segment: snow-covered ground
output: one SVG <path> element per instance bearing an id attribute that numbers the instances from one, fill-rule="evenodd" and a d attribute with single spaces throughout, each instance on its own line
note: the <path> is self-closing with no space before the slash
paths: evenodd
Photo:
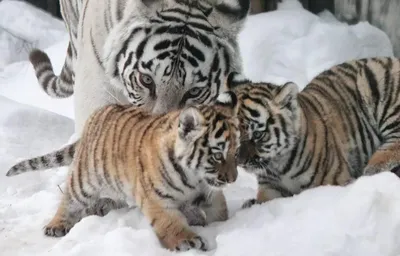
<path id="1" fill-rule="evenodd" d="M 12 45 L 2 36 L 0 27 L 0 255 L 171 255 L 175 254 L 161 248 L 147 221 L 137 209 L 123 209 L 113 212 L 102 218 L 95 216 L 87 217 L 75 226 L 65 238 L 48 238 L 43 235 L 42 228 L 55 212 L 68 168 L 26 174 L 10 178 L 4 176 L 9 167 L 18 160 L 50 151 L 66 143 L 73 133 L 73 119 L 72 98 L 61 100 L 51 99 L 39 89 L 33 70 L 27 60 L 27 52 L 22 55 L 13 47 L 3 49 L 3 45 Z M 256 183 L 254 177 L 241 171 L 237 182 L 226 189 L 231 219 L 222 223 L 215 223 L 207 227 L 194 229 L 210 240 L 216 249 L 207 253 L 192 250 L 181 255 L 256 255 L 283 256 L 287 255 L 344 256 L 400 256 L 400 181 L 394 174 L 387 173 L 361 179 L 345 188 L 327 186 L 310 190 L 291 198 L 279 199 L 245 210 L 238 209 L 243 201 L 256 195 Z M 388 37 L 381 31 L 364 22 L 351 27 L 337 22 L 329 12 L 317 16 L 303 10 L 297 1 L 286 0 L 277 11 L 250 17 L 240 38 L 245 74 L 255 81 L 265 80 L 278 83 L 293 80 L 303 87 L 316 75 L 324 69 L 346 60 L 371 56 L 393 56 L 392 49 Z M 40 40 L 52 59 L 56 73 L 61 69 L 67 44 L 67 37 L 59 22 L 32 8 L 22 10 L 25 4 L 2 0 L 0 4 L 0 26 L 5 21 L 13 32 L 32 41 Z M 23 15 L 31 19 L 25 27 L 18 18 Z M 8 23 L 15 19 L 15 26 Z M 36 27 L 32 24 L 43 24 Z"/>

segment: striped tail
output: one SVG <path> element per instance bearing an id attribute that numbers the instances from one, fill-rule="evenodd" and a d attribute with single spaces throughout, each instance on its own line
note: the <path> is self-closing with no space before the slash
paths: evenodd
<path id="1" fill-rule="evenodd" d="M 74 78 L 74 73 L 72 65 L 72 52 L 70 43 L 69 42 L 67 53 L 63 67 L 60 75 L 58 76 L 55 75 L 52 64 L 47 54 L 39 49 L 33 49 L 30 54 L 29 59 L 32 64 L 36 74 L 37 79 L 44 90 L 48 95 L 54 98 L 67 98 L 73 94 Z"/>
<path id="2" fill-rule="evenodd" d="M 14 176 L 23 173 L 31 171 L 36 171 L 70 165 L 72 162 L 76 147 L 78 142 L 75 142 L 64 147 L 59 150 L 40 156 L 26 160 L 20 162 L 13 166 L 6 174 L 6 176 Z"/>

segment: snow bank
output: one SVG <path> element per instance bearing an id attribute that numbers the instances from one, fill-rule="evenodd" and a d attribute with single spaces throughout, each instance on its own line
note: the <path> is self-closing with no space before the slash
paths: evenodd
<path id="1" fill-rule="evenodd" d="M 311 80 L 322 71 L 342 62 L 352 59 L 377 56 L 393 56 L 392 45 L 387 35 L 382 31 L 366 22 L 350 26 L 336 20 L 332 14 L 326 11 L 317 16 L 303 9 L 298 1 L 289 1 L 282 2 L 277 11 L 254 15 L 249 18 L 239 38 L 240 49 L 243 56 L 244 74 L 255 81 L 265 81 L 279 83 L 290 81 L 296 82 L 301 89 Z"/>
<path id="2" fill-rule="evenodd" d="M 0 95 L 2 95 L 17 102 L 50 111 L 74 119 L 73 104 L 73 96 L 63 99 L 57 99 L 49 97 L 41 88 L 38 82 L 33 69 L 29 61 L 23 61 L 10 64 L 3 69 L 3 72 L 0 72 Z M 62 68 L 68 43 L 68 41 L 62 40 L 46 49 L 46 51 L 51 59 L 55 73 L 58 75 Z"/>
<path id="3" fill-rule="evenodd" d="M 61 100 L 53 100 L 40 90 L 30 64 L 26 61 L 9 64 L 0 72 L 0 247 L 1 255 L 150 255 L 174 255 L 161 248 L 147 221 L 137 209 L 123 209 L 113 212 L 102 218 L 95 216 L 87 217 L 75 226 L 67 236 L 58 239 L 44 237 L 42 228 L 55 213 L 68 168 L 25 174 L 10 178 L 4 176 L 10 166 L 18 160 L 50 151 L 66 143 L 73 132 L 73 121 L 72 98 Z M 243 202 L 256 194 L 256 182 L 253 176 L 240 171 L 238 181 L 225 190 L 231 217 L 228 221 L 195 228 L 202 235 L 208 238 L 215 250 L 205 253 L 190 251 L 181 255 L 256 256 L 314 255 L 339 256 L 385 256 L 400 255 L 399 241 L 400 235 L 400 182 L 395 175 L 388 173 L 362 178 L 346 188 L 329 186 L 312 189 L 291 198 L 279 199 L 245 210 L 238 209 Z M 381 31 L 365 23 L 352 26 L 341 24 L 327 12 L 317 16 L 303 10 L 297 1 L 286 1 L 280 5 L 279 11 L 251 16 L 239 38 L 243 57 L 245 74 L 255 81 L 261 80 L 279 83 L 292 80 L 303 86 L 319 72 L 345 60 L 370 56 L 393 55 L 387 36 Z M 60 30 L 55 21 L 33 9 L 26 9 L 25 17 L 33 17 L 30 24 L 51 24 L 55 27 L 37 26 L 12 26 L 20 35 L 33 36 L 37 34 L 39 40 L 47 40 L 43 33 Z M 60 71 L 64 60 L 67 41 L 65 32 L 53 40 L 57 43 L 46 49 L 52 60 L 56 72 Z M 3 9 L 8 0 L 0 3 L 0 25 L 6 13 L 9 17 L 22 16 L 11 7 Z M 0 62 L 6 59 L 0 56 Z"/>
<path id="4" fill-rule="evenodd" d="M 66 30 L 62 21 L 55 18 L 49 14 L 23 1 L 8 0 L 0 1 L 0 70 L 8 64 L 19 61 L 26 60 L 28 57 L 29 52 L 33 47 L 42 48 L 47 48 L 61 39 L 59 38 L 64 38 L 67 40 Z"/>

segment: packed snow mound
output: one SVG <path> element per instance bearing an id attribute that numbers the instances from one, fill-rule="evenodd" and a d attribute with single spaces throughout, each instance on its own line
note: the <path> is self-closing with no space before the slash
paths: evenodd
<path id="1" fill-rule="evenodd" d="M 23 1 L 8 0 L 4 0 L 0 2 L 0 70 L 8 64 L 19 61 L 25 60 L 28 58 L 29 52 L 34 47 L 43 49 L 48 47 L 60 40 L 60 38 L 67 38 L 66 30 L 63 21 L 56 19 L 49 14 Z"/>
<path id="2" fill-rule="evenodd" d="M 225 222 L 217 222 L 205 227 L 192 228 L 206 238 L 214 249 L 206 253 L 192 250 L 181 255 L 253 255 L 290 256 L 295 251 L 296 255 L 379 256 L 399 255 L 400 251 L 398 240 L 400 236 L 400 181 L 393 173 L 384 173 L 371 177 L 364 177 L 347 187 L 326 186 L 309 190 L 291 198 L 277 199 L 265 204 L 255 206 L 242 211 L 238 206 L 246 199 L 255 195 L 256 189 L 253 177 L 241 172 L 238 181 L 225 190 L 231 217 Z M 49 238 L 44 236 L 42 228 L 51 218 L 55 212 L 58 201 L 62 194 L 57 184 L 63 181 L 66 169 L 58 172 L 50 171 L 25 174 L 8 179 L 0 194 L 3 198 L 0 202 L 0 214 L 3 230 L 0 234 L 0 247 L 5 255 L 12 255 L 17 252 L 21 255 L 146 255 L 176 255 L 162 249 L 146 218 L 136 209 L 124 209 L 113 211 L 104 217 L 92 216 L 85 218 L 74 227 L 67 236 L 60 238 Z"/>
<path id="3" fill-rule="evenodd" d="M 4 176 L 10 167 L 19 160 L 45 153 L 59 148 L 70 140 L 73 133 L 73 97 L 61 100 L 52 99 L 41 90 L 26 56 L 21 58 L 9 42 L 9 53 L 15 52 L 13 61 L 25 59 L 6 66 L 1 70 L 2 61 L 10 57 L 0 56 L 0 255 L 72 255 L 76 256 L 97 255 L 176 255 L 171 252 L 162 249 L 147 220 L 138 209 L 122 209 L 110 212 L 106 217 L 89 216 L 80 222 L 64 238 L 48 238 L 43 235 L 43 227 L 54 215 L 60 199 L 68 171 L 66 167 L 11 177 Z M 370 177 L 363 177 L 347 187 L 325 186 L 309 190 L 290 198 L 279 199 L 244 210 L 239 209 L 242 203 L 256 195 L 257 185 L 254 177 L 240 170 L 238 180 L 225 189 L 230 215 L 229 221 L 193 228 L 209 240 L 214 250 L 205 253 L 193 250 L 179 255 L 254 256 L 318 255 L 341 256 L 385 256 L 400 255 L 400 185 L 399 180 L 394 174 L 384 173 Z M 281 83 L 292 80 L 302 87 L 321 71 L 347 60 L 372 56 L 393 56 L 391 44 L 384 33 L 366 23 L 350 26 L 340 23 L 328 11 L 316 16 L 304 10 L 298 1 L 286 0 L 273 12 L 250 16 L 239 38 L 244 64 L 244 72 L 251 80 Z M 8 28 L 31 39 L 38 34 L 37 40 L 55 40 L 39 47 L 49 54 L 56 73 L 60 72 L 64 60 L 68 42 L 66 33 L 55 19 L 34 8 L 13 8 L 20 3 L 8 3 L 3 0 L 0 4 L 0 25 L 4 17 L 14 17 L 16 24 Z M 33 19 L 27 24 L 19 23 L 17 17 L 24 15 Z M 0 35 L 0 46 L 6 45 L 4 39 Z M 4 9 L 5 3 L 11 5 Z"/>

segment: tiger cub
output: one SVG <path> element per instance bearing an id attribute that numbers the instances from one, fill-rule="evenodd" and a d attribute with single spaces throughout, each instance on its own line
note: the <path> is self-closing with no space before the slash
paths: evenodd
<path id="1" fill-rule="evenodd" d="M 253 83 L 235 73 L 231 73 L 227 80 L 227 85 L 238 97 L 239 110 L 238 114 L 243 139 L 242 139 L 237 161 L 240 166 L 257 176 L 258 184 L 257 198 L 244 202 L 243 208 L 262 203 L 276 198 L 292 196 L 306 189 L 322 185 L 344 185 L 363 175 L 370 175 L 385 171 L 398 172 L 400 164 L 400 59 L 387 57 L 379 57 L 349 61 L 333 67 L 314 78 L 300 93 L 296 84 L 289 82 L 281 86 L 269 83 Z"/>
<path id="2" fill-rule="evenodd" d="M 63 236 L 78 222 L 84 217 L 93 214 L 104 216 L 109 210 L 129 205 L 137 205 L 150 222 L 162 245 L 170 250 L 187 250 L 191 248 L 208 250 L 209 246 L 207 241 L 190 229 L 189 224 L 181 210 L 186 203 L 197 204 L 205 214 L 206 222 L 223 221 L 228 218 L 226 199 L 221 189 L 223 185 L 234 182 L 238 175 L 236 165 L 235 155 L 239 146 L 240 135 L 237 116 L 237 99 L 234 93 L 228 92 L 220 95 L 214 105 L 202 105 L 189 107 L 160 115 L 154 115 L 132 106 L 109 105 L 98 110 L 88 119 L 81 139 L 74 144 L 64 148 L 65 152 L 74 152 L 74 158 L 70 168 L 70 173 L 67 183 L 67 189 L 55 215 L 45 228 L 45 235 L 58 237 Z M 13 166 L 6 175 L 11 176 L 26 172 L 28 168 L 17 168 Z M 21 163 L 15 166 L 29 166 Z"/>

